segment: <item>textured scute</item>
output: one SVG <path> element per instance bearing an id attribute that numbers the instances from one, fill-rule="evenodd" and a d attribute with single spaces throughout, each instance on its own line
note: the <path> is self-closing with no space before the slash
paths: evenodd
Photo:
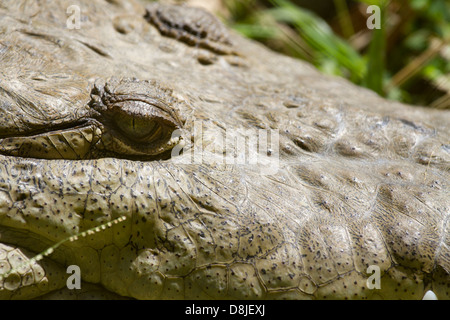
<path id="1" fill-rule="evenodd" d="M 175 38 L 192 46 L 202 47 L 219 54 L 229 54 L 233 53 L 232 46 L 229 37 L 228 31 L 222 23 L 215 17 L 211 14 L 201 9 L 186 6 L 168 5 L 153 3 L 146 7 L 147 13 L 145 17 L 149 22 L 156 26 L 163 35 Z"/>
<path id="2" fill-rule="evenodd" d="M 0 273 L 3 274 L 9 273 L 0 280 L 0 300 L 13 299 L 28 299 L 43 295 L 49 292 L 62 288 L 66 283 L 66 275 L 62 266 L 48 259 L 41 260 L 39 263 L 33 263 L 30 265 L 24 265 L 24 263 L 35 255 L 34 253 L 14 245 L 0 244 Z"/>
<path id="3" fill-rule="evenodd" d="M 146 8 L 137 1 L 78 1 L 81 11 L 80 28 L 67 29 L 68 9 L 72 1 L 0 1 L 0 276 L 0 299 L 62 298 L 215 299 L 419 299 L 431 288 L 440 299 L 450 299 L 450 146 L 450 113 L 394 103 L 338 78 L 326 77 L 307 64 L 274 53 L 229 31 L 210 15 L 196 8 L 184 17 L 177 8 L 155 3 Z M 265 152 L 264 163 L 229 163 L 239 160 L 237 141 L 244 145 L 256 135 L 270 131 L 278 133 L 278 143 Z M 170 139 L 156 158 L 145 158 L 159 132 L 155 124 L 171 121 L 180 141 Z M 80 268 L 83 290 L 75 293 L 66 288 L 67 268 L 73 264 Z M 148 120 L 149 141 L 131 134 L 136 126 L 145 126 Z M 116 124 L 125 112 L 131 127 Z M 380 288 L 374 288 L 374 267 L 378 272 Z M 232 47 L 236 54 L 218 50 Z M 237 140 L 225 139 L 229 133 Z M 188 33 L 177 37 L 181 29 Z M 195 43 L 185 43 L 190 36 Z M 256 155 L 255 148 L 246 155 Z"/>

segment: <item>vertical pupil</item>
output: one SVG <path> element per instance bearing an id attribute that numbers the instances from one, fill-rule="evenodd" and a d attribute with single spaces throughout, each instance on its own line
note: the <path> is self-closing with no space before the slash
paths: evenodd
<path id="1" fill-rule="evenodd" d="M 142 138 L 148 135 L 153 132 L 158 125 L 155 120 L 142 119 L 138 117 L 133 116 L 129 116 L 117 115 L 114 119 L 116 124 L 123 133 L 131 138 L 135 137 L 136 138 Z"/>

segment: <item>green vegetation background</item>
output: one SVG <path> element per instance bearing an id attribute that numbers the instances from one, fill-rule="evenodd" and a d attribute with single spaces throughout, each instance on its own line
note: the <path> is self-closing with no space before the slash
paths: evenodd
<path id="1" fill-rule="evenodd" d="M 343 76 L 355 83 L 369 88 L 388 98 L 412 104 L 429 106 L 436 108 L 450 108 L 450 0 L 363 0 L 357 1 L 335 0 L 222 0 L 226 13 L 224 17 L 228 25 L 244 35 L 262 42 L 273 49 L 310 62 L 327 74 Z M 370 30 L 365 22 L 378 13 L 370 9 L 375 4 L 379 9 L 380 28 Z"/>

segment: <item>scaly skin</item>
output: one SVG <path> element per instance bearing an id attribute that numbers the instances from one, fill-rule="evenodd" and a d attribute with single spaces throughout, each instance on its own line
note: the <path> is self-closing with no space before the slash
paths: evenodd
<path id="1" fill-rule="evenodd" d="M 209 51 L 207 36 L 198 47 L 165 36 L 149 21 L 143 5 L 133 2 L 80 1 L 82 20 L 80 29 L 65 29 L 70 1 L 45 1 L 21 7 L 21 2 L 0 1 L 0 275 L 0 295 L 1 299 L 123 297 L 143 299 L 195 298 L 208 299 L 312 299 L 378 299 L 419 299 L 431 288 L 441 300 L 450 298 L 449 147 L 450 127 L 449 112 L 407 106 L 385 100 L 342 79 L 324 77 L 307 64 L 281 56 L 232 33 L 214 37 L 230 39 L 231 53 Z M 279 132 L 279 145 L 265 156 L 266 164 L 224 165 L 221 156 L 234 153 L 218 139 L 228 131 L 270 129 Z M 68 265 L 79 265 L 83 282 L 81 291 L 65 289 Z M 371 265 L 380 268 L 381 289 L 371 289 L 367 284 Z M 65 241 L 41 259 L 31 260 L 35 255 L 77 234 L 75 241 Z M 192 161 L 192 151 L 204 148 L 201 162 Z M 183 154 L 174 146 L 179 141 L 185 145 Z M 102 225 L 100 231 L 79 234 Z M 202 123 L 203 137 L 198 134 L 198 123 Z M 201 13 L 194 11 L 193 18 L 201 20 Z M 188 16 L 181 23 L 191 23 Z"/>

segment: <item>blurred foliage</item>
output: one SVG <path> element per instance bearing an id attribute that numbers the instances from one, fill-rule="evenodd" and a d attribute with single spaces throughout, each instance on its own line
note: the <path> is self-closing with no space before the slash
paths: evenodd
<path id="1" fill-rule="evenodd" d="M 408 103 L 432 106 L 438 108 L 450 108 L 450 0 L 361 0 L 357 1 L 335 0 L 319 0 L 315 1 L 297 0 L 223 0 L 229 13 L 227 21 L 230 26 L 244 35 L 262 42 L 277 51 L 309 61 L 324 73 L 346 77 L 354 83 L 367 87 L 386 97 Z M 367 26 L 373 17 L 379 18 L 380 28 L 371 29 Z M 379 17 L 370 5 L 374 5 L 379 9 Z"/>

